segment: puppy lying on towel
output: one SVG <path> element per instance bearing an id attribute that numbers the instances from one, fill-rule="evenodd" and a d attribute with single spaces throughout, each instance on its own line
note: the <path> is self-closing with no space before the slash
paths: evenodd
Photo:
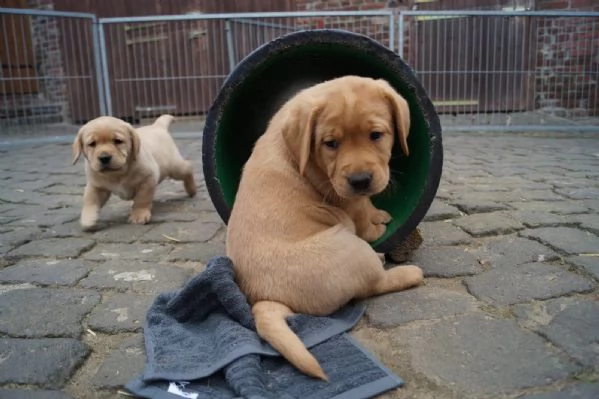
<path id="1" fill-rule="evenodd" d="M 87 183 L 85 188 L 80 223 L 83 229 L 90 229 L 96 224 L 101 209 L 113 193 L 125 200 L 134 200 L 129 218 L 129 223 L 144 224 L 150 222 L 152 205 L 157 185 L 166 178 L 183 181 L 186 192 L 192 198 L 196 193 L 196 186 L 191 165 L 188 161 L 184 160 L 168 131 L 168 127 L 174 118 L 170 115 L 162 115 L 151 125 L 135 129 L 129 124 L 117 118 L 104 116 L 95 119 L 82 126 L 73 143 L 74 165 L 82 153 L 86 159 L 85 166 Z"/>
<path id="2" fill-rule="evenodd" d="M 346 75 L 301 91 L 288 101 L 272 118 L 266 131 L 258 140 L 244 168 L 240 184 L 228 224 L 226 248 L 227 256 L 232 259 L 238 284 L 252 306 L 258 334 L 282 354 L 289 362 L 308 375 L 326 380 L 327 376 L 317 361 L 287 325 L 286 318 L 295 313 L 323 316 L 331 314 L 353 299 L 402 290 L 420 284 L 424 278 L 421 269 L 415 266 L 399 266 L 386 271 L 379 257 L 368 243 L 382 237 L 391 218 L 387 212 L 375 208 L 369 197 L 383 191 L 389 183 L 389 162 L 394 141 L 398 139 L 404 154 L 409 155 L 407 140 L 410 124 L 408 103 L 385 81 Z"/>

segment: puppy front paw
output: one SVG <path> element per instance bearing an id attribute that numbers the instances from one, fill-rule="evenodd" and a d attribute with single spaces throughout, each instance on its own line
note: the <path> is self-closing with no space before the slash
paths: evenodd
<path id="1" fill-rule="evenodd" d="M 390 222 L 392 218 L 390 214 L 387 212 L 383 210 L 378 210 L 378 209 L 372 214 L 371 221 L 372 223 L 376 225 L 382 224 L 386 224 Z"/>
<path id="2" fill-rule="evenodd" d="M 95 227 L 99 217 L 98 212 L 94 210 L 84 209 L 83 209 L 81 214 L 80 221 L 80 225 L 82 228 L 82 230 L 87 231 L 91 230 Z"/>
<path id="3" fill-rule="evenodd" d="M 131 211 L 131 213 L 128 219 L 129 222 L 133 224 L 145 224 L 149 222 L 151 217 L 151 211 L 148 209 L 143 208 L 139 208 Z"/>
<path id="4" fill-rule="evenodd" d="M 386 225 L 384 224 L 371 224 L 367 230 L 361 235 L 361 238 L 368 242 L 373 242 L 377 240 L 384 235 L 384 234 L 386 230 Z"/>

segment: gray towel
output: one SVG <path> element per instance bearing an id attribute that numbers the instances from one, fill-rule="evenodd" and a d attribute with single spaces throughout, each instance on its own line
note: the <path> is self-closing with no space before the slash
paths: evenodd
<path id="1" fill-rule="evenodd" d="M 330 379 L 329 383 L 311 378 L 298 371 L 257 335 L 250 307 L 235 281 L 231 260 L 226 257 L 216 257 L 211 259 L 204 271 L 193 278 L 179 291 L 160 294 L 147 313 L 144 334 L 147 360 L 143 374 L 127 384 L 126 388 L 139 397 L 157 399 L 179 399 L 183 397 L 202 399 L 227 399 L 236 398 L 267 399 L 344 398 L 353 399 L 368 398 L 402 385 L 402 381 L 366 351 L 345 332 L 352 328 L 362 316 L 365 307 L 360 303 L 349 304 L 330 316 L 321 317 L 299 314 L 288 318 L 289 325 L 318 360 Z M 179 394 L 169 393 L 168 389 L 179 391 Z"/>

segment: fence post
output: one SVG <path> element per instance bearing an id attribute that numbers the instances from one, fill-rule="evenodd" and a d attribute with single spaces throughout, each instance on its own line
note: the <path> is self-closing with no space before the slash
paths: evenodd
<path id="1" fill-rule="evenodd" d="M 236 65 L 233 36 L 231 21 L 228 18 L 225 22 L 226 39 L 229 64 L 230 72 L 232 72 Z"/>
<path id="2" fill-rule="evenodd" d="M 389 48 L 393 51 L 394 51 L 395 43 L 395 19 L 394 12 L 391 12 L 389 16 Z"/>
<path id="3" fill-rule="evenodd" d="M 94 16 L 92 20 L 92 34 L 93 46 L 94 62 L 96 73 L 96 81 L 98 93 L 99 111 L 102 116 L 106 115 L 106 101 L 103 84 L 103 79 L 102 66 L 100 45 L 99 32 L 100 26 L 98 23 L 96 16 Z"/>
<path id="4" fill-rule="evenodd" d="M 102 20 L 98 20 L 99 49 L 101 62 L 102 77 L 104 89 L 105 105 L 105 109 L 106 115 L 112 116 L 113 112 L 108 69 L 108 63 L 107 50 L 106 46 L 105 37 L 104 26 Z"/>
<path id="5" fill-rule="evenodd" d="M 398 15 L 398 53 L 401 58 L 404 59 L 404 20 L 403 13 L 400 11 Z"/>

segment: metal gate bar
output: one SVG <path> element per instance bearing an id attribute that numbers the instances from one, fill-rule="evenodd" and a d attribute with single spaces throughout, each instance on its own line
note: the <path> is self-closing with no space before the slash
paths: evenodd
<path id="1" fill-rule="evenodd" d="M 255 13 L 163 15 L 153 16 L 106 18 L 99 19 L 103 85 L 106 96 L 106 113 L 136 122 L 145 117 L 151 117 L 166 111 L 180 115 L 201 117 L 209 109 L 223 81 L 239 61 L 255 48 L 288 32 L 301 29 L 330 28 L 341 28 L 372 36 L 390 48 L 395 46 L 395 21 L 392 11 L 334 11 L 330 12 L 279 12 Z"/>
<path id="2" fill-rule="evenodd" d="M 91 114 L 105 113 L 104 105 L 105 101 L 99 69 L 100 54 L 95 26 L 97 19 L 94 14 L 45 10 L 0 8 L 0 17 L 2 29 L 0 33 L 0 46 L 4 47 L 5 59 L 2 59 L 4 75 L 0 71 L 0 126 L 4 134 L 26 134 L 33 130 L 37 132 L 40 126 L 45 126 L 52 132 L 63 134 L 66 126 L 76 120 L 83 120 Z M 88 99 L 88 104 L 83 104 L 72 101 L 72 92 L 79 92 Z"/>
<path id="3" fill-rule="evenodd" d="M 475 131 L 599 131 L 599 12 L 519 11 L 457 11 L 408 11 L 400 13 L 398 21 L 398 53 L 412 66 L 439 112 L 444 130 Z"/>

